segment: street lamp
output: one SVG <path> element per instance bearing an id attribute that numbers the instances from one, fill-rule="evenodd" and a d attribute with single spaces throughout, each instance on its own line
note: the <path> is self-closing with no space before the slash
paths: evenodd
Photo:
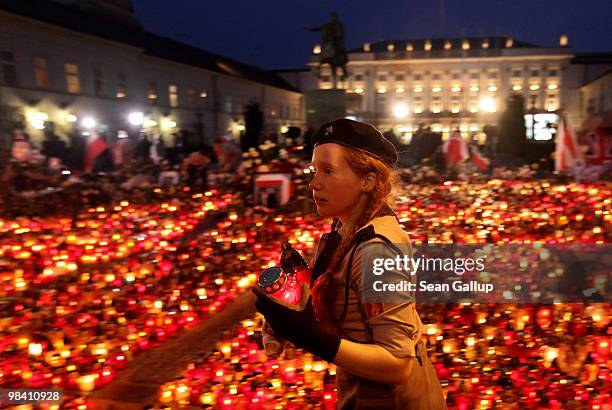
<path id="1" fill-rule="evenodd" d="M 97 121 L 92 117 L 85 117 L 82 121 L 81 123 L 84 128 L 91 129 L 96 127 L 97 123 Z"/>
<path id="2" fill-rule="evenodd" d="M 398 118 L 405 118 L 408 114 L 408 107 L 404 104 L 398 104 L 394 106 L 393 111 L 395 117 Z"/>
<path id="3" fill-rule="evenodd" d="M 479 105 L 481 110 L 487 112 L 495 112 L 496 110 L 496 105 L 493 99 L 489 97 L 486 97 L 481 99 Z"/>
<path id="4" fill-rule="evenodd" d="M 128 120 L 131 125 L 138 126 L 142 125 L 144 121 L 144 114 L 141 112 L 133 112 L 128 115 Z"/>

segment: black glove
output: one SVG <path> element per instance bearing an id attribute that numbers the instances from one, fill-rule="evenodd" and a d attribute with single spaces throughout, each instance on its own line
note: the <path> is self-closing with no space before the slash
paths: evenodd
<path id="1" fill-rule="evenodd" d="M 332 332 L 325 330 L 317 320 L 315 314 L 310 297 L 303 312 L 290 309 L 278 304 L 264 296 L 256 293 L 257 297 L 255 304 L 258 311 L 263 314 L 267 323 L 271 326 L 275 334 L 292 343 L 297 347 L 308 351 L 326 361 L 331 362 L 334 360 L 339 348 L 341 340 L 337 335 Z"/>

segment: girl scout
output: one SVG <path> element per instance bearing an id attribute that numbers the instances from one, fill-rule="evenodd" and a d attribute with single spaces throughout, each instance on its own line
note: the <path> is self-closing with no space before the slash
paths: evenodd
<path id="1" fill-rule="evenodd" d="M 393 257 L 402 244 L 410 250 L 408 235 L 402 229 L 388 203 L 395 177 L 393 167 L 397 160 L 397 153 L 393 145 L 373 126 L 348 119 L 340 119 L 323 125 L 313 139 L 314 150 L 312 162 L 316 172 L 310 184 L 318 212 L 322 217 L 334 217 L 333 231 L 323 236 L 316 253 L 313 269 L 312 301 L 300 312 L 286 308 L 258 293 L 256 306 L 276 334 L 321 358 L 337 365 L 338 409 L 410 409 L 429 410 L 446 409 L 443 393 L 420 336 L 423 328 L 412 296 L 400 300 L 368 292 L 368 256 Z M 385 272 L 388 278 L 406 279 L 402 271 Z"/>

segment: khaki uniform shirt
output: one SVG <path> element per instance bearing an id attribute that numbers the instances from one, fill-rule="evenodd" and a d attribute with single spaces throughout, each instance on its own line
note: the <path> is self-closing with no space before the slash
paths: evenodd
<path id="1" fill-rule="evenodd" d="M 396 249 L 378 237 L 358 244 L 350 267 L 349 262 L 351 250 L 346 254 L 337 270 L 326 274 L 332 274 L 333 282 L 338 289 L 335 307 L 336 318 L 341 318 L 344 311 L 346 312 L 339 325 L 344 337 L 354 342 L 380 345 L 399 358 L 412 358 L 418 362 L 413 365 L 413 371 L 409 381 L 402 385 L 396 385 L 374 381 L 357 376 L 339 367 L 337 373 L 338 409 L 421 409 L 426 410 L 447 409 L 438 379 L 426 353 L 425 345 L 420 341 L 423 330 L 423 325 L 417 312 L 414 297 L 405 292 L 398 300 L 382 297 L 377 300 L 374 293 L 369 292 L 367 299 L 364 295 L 372 285 L 372 280 L 365 280 L 364 275 L 373 275 L 370 269 L 371 248 L 375 257 L 394 258 L 398 253 Z M 394 215 L 386 215 L 373 218 L 367 225 L 372 225 L 376 233 L 384 236 L 394 244 L 401 244 L 409 258 L 413 256 L 408 235 L 399 225 Z M 415 282 L 417 278 L 410 278 L 407 272 L 391 270 L 384 273 L 381 280 L 402 279 Z M 316 255 L 318 257 L 324 246 L 323 239 L 319 244 Z M 349 287 L 347 299 L 346 293 L 347 274 Z M 341 226 L 338 233 L 343 234 Z"/>

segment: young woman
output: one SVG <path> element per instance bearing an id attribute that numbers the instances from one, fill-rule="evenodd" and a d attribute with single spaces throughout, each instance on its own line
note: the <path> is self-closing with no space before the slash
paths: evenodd
<path id="1" fill-rule="evenodd" d="M 423 326 L 415 308 L 414 298 L 407 293 L 404 298 L 371 292 L 371 257 L 394 258 L 402 244 L 410 253 L 409 237 L 401 228 L 389 204 L 395 180 L 394 165 L 398 159 L 396 149 L 372 125 L 340 118 L 323 126 L 313 138 L 314 150 L 312 160 L 315 173 L 310 184 L 318 212 L 322 217 L 334 217 L 334 230 L 322 238 L 316 253 L 313 271 L 312 300 L 301 313 L 280 305 L 258 293 L 256 306 L 276 334 L 321 358 L 337 365 L 338 409 L 446 409 L 443 393 L 420 337 Z M 393 268 L 379 278 L 383 281 L 409 280 L 405 272 Z"/>

